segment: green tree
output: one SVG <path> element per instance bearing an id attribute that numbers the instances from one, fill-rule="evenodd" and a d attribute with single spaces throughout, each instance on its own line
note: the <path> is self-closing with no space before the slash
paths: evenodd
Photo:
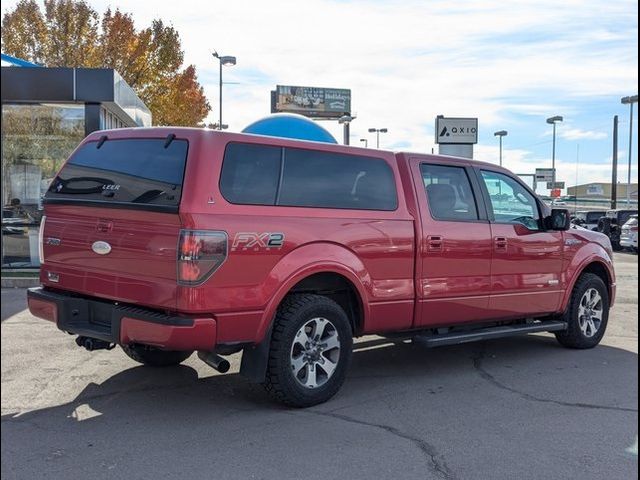
<path id="1" fill-rule="evenodd" d="M 198 83 L 195 66 L 189 65 L 183 68 L 184 57 L 178 32 L 157 18 L 149 27 L 137 30 L 130 14 L 109 9 L 101 16 L 83 0 L 44 0 L 44 12 L 35 0 L 21 0 L 14 9 L 5 14 L 2 21 L 2 48 L 5 53 L 49 67 L 100 67 L 116 69 L 152 111 L 154 123 L 160 125 L 199 126 L 211 109 L 204 94 L 202 86 Z"/>

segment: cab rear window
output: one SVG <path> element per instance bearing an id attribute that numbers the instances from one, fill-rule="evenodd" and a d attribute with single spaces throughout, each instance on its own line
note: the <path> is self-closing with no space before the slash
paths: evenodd
<path id="1" fill-rule="evenodd" d="M 88 203 L 109 207 L 132 208 L 167 211 L 177 211 L 181 197 L 188 146 L 187 140 L 167 139 L 109 139 L 86 143 L 75 152 L 52 182 L 44 198 L 44 203 Z"/>

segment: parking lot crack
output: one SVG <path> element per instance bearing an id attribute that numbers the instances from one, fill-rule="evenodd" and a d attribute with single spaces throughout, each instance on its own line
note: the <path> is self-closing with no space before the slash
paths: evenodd
<path id="1" fill-rule="evenodd" d="M 305 413 L 328 417 L 350 423 L 379 429 L 394 436 L 410 442 L 420 450 L 428 462 L 430 468 L 437 476 L 446 480 L 454 480 L 457 478 L 434 446 L 430 444 L 421 438 L 406 433 L 392 426 L 365 421 L 344 415 L 336 413 L 307 410 Z"/>
<path id="2" fill-rule="evenodd" d="M 553 404 L 566 407 L 601 410 L 605 410 L 638 413 L 637 409 L 631 408 L 594 404 L 579 402 L 569 402 L 536 396 L 507 385 L 497 379 L 484 368 L 483 363 L 485 356 L 485 351 L 480 351 L 472 357 L 474 368 L 480 377 L 496 387 L 514 394 L 528 401 Z"/>

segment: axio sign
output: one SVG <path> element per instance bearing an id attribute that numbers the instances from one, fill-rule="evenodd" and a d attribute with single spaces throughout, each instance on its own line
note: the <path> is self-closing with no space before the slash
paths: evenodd
<path id="1" fill-rule="evenodd" d="M 468 145 L 477 143 L 478 127 L 478 118 L 447 118 L 439 115 L 436 119 L 436 144 L 466 144 Z"/>

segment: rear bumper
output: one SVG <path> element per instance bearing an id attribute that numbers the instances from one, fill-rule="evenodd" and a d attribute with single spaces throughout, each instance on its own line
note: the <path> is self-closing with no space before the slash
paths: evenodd
<path id="1" fill-rule="evenodd" d="M 55 323 L 59 329 L 70 333 L 98 339 L 117 344 L 130 344 L 134 343 L 148 345 L 168 350 L 200 350 L 211 351 L 215 348 L 217 336 L 217 327 L 215 318 L 199 318 L 175 315 L 169 315 L 152 310 L 120 304 L 92 298 L 83 297 L 63 292 L 48 290 L 38 287 L 27 290 L 28 309 L 35 316 Z"/>

